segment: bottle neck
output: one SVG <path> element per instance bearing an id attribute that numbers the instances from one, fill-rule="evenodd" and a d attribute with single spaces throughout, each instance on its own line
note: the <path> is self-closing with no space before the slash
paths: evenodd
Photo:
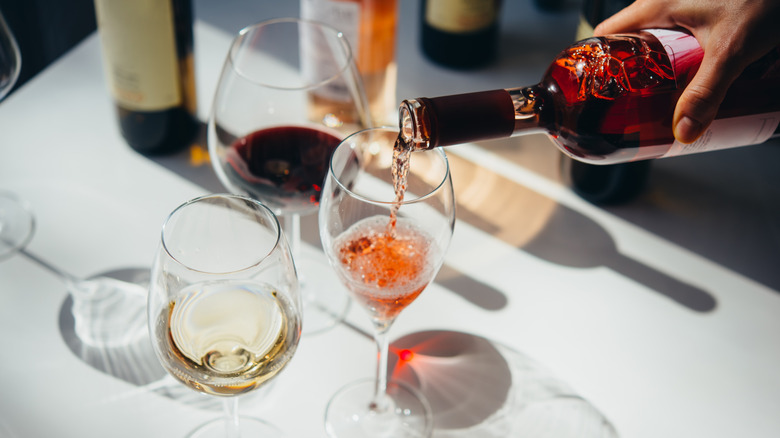
<path id="1" fill-rule="evenodd" d="M 530 133 L 536 131 L 543 132 L 544 130 L 541 126 L 541 114 L 544 102 L 541 95 L 541 88 L 538 84 L 534 86 L 506 89 L 512 101 L 514 114 L 514 127 L 512 135 L 516 135 L 522 133 Z"/>
<path id="2" fill-rule="evenodd" d="M 506 138 L 518 133 L 539 129 L 541 102 L 537 86 L 503 89 L 430 98 L 407 99 L 402 102 L 399 111 L 399 124 L 403 141 L 416 150 L 497 138 Z"/>

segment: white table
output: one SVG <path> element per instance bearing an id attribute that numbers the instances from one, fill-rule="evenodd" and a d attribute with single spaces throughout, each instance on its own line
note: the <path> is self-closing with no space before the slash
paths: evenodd
<path id="1" fill-rule="evenodd" d="M 456 231 L 442 276 L 400 318 L 390 334 L 395 338 L 433 330 L 462 332 L 489 339 L 506 357 L 533 358 L 553 384 L 562 384 L 591 402 L 614 426 L 621 437 L 776 437 L 780 431 L 780 210 L 779 143 L 655 162 L 646 194 L 632 204 L 606 209 L 587 204 L 559 183 L 556 172 L 557 154 L 544 137 L 535 136 L 449 148 L 459 206 Z M 113 270 L 150 266 L 163 219 L 178 203 L 220 188 L 208 164 L 190 161 L 187 153 L 153 160 L 134 153 L 121 138 L 103 77 L 99 40 L 94 34 L 0 104 L 0 188 L 14 191 L 33 205 L 38 224 L 29 251 L 72 275 L 86 277 Z M 185 400 L 160 393 L 157 381 L 142 387 L 123 379 L 116 363 L 115 376 L 90 366 L 68 347 L 61 332 L 61 312 L 67 296 L 61 280 L 23 256 L 0 261 L 0 437 L 82 436 L 89 437 L 182 436 L 206 419 L 222 415 L 206 400 Z M 401 0 L 399 39 L 399 99 L 531 84 L 538 80 L 550 58 L 573 38 L 577 12 L 555 16 L 538 13 L 526 2 L 504 2 L 502 61 L 491 68 L 469 72 L 448 71 L 430 64 L 420 54 L 417 43 L 417 1 Z M 322 417 L 328 398 L 346 382 L 373 375 L 374 345 L 364 335 L 344 325 L 323 334 L 303 338 L 294 360 L 269 389 L 243 403 L 242 411 L 268 419 L 294 437 L 324 436 Z M 233 32 L 260 19 L 297 14 L 297 2 L 249 1 L 215 2 L 196 1 L 196 60 L 201 119 L 205 119 L 222 60 Z M 452 382 L 480 389 L 486 368 L 454 368 Z M 551 247 L 552 260 L 540 255 L 573 227 L 583 231 L 570 247 Z M 368 332 L 367 317 L 354 305 L 347 321 Z M 519 395 L 540 381 L 511 381 Z M 316 236 L 315 222 L 309 218 L 305 235 Z M 425 375 L 424 358 L 412 363 Z M 473 405 L 475 412 L 489 406 L 488 402 Z"/>

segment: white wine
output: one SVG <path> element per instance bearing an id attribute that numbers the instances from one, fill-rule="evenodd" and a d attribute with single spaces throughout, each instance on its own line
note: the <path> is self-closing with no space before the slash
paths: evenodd
<path id="1" fill-rule="evenodd" d="M 268 284 L 236 282 L 227 282 L 195 284 L 184 289 L 179 299 L 171 303 L 159 316 L 157 334 L 163 363 L 170 373 L 187 385 L 206 393 L 217 395 L 230 395 L 243 393 L 258 386 L 278 373 L 294 355 L 300 337 L 301 321 L 300 314 L 284 294 L 278 293 Z"/>

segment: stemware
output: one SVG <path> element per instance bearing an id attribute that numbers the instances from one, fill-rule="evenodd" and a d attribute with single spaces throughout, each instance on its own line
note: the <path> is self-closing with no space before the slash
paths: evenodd
<path id="1" fill-rule="evenodd" d="M 378 350 L 377 373 L 374 381 L 361 381 L 346 386 L 331 399 L 326 412 L 326 431 L 333 437 L 427 437 L 432 431 L 431 410 L 425 399 L 415 389 L 387 379 L 388 340 L 387 333 L 399 313 L 419 295 L 434 278 L 441 265 L 452 235 L 455 219 L 453 190 L 446 155 L 441 149 L 412 153 L 407 173 L 406 190 L 401 201 L 397 202 L 392 169 L 399 162 L 393 151 L 399 130 L 391 128 L 376 128 L 358 132 L 346 138 L 333 154 L 323 190 L 319 215 L 321 238 L 328 259 L 339 277 L 358 303 L 368 312 L 372 321 Z"/>
<path id="2" fill-rule="evenodd" d="M 2 11 L 0 11 L 0 102 L 8 94 L 18 78 L 21 68 L 21 57 L 18 45 L 12 33 L 3 16 Z"/>
<path id="3" fill-rule="evenodd" d="M 0 190 L 0 261 L 11 256 L 27 245 L 32 237 L 35 226 L 34 216 L 29 206 L 17 196 L 11 192 Z"/>
<path id="4" fill-rule="evenodd" d="M 270 424 L 254 418 L 242 418 L 239 424 L 237 395 L 252 391 L 273 377 L 286 366 L 297 348 L 301 330 L 301 308 L 296 272 L 287 244 L 275 215 L 259 201 L 235 195 L 209 195 L 186 202 L 172 212 L 163 225 L 159 247 L 151 272 L 148 312 L 149 329 L 155 352 L 166 371 L 184 384 L 202 393 L 224 397 L 226 417 L 204 424 L 192 433 L 191 437 L 224 436 L 234 438 L 240 435 L 270 437 L 280 436 L 281 432 Z"/>
<path id="5" fill-rule="evenodd" d="M 265 21 L 243 29 L 233 41 L 224 64 L 213 103 L 208 126 L 209 151 L 216 174 L 230 192 L 259 199 L 284 220 L 284 226 L 299 273 L 306 318 L 305 333 L 315 333 L 331 327 L 343 319 L 349 304 L 349 297 L 342 289 L 320 253 L 305 252 L 301 244 L 300 217 L 317 210 L 322 185 L 331 153 L 343 137 L 366 126 L 369 119 L 365 94 L 347 41 L 339 31 L 319 23 L 291 18 Z M 306 279 L 316 279 L 316 285 Z"/>
<path id="6" fill-rule="evenodd" d="M 87 279 L 80 279 L 58 268 L 26 249 L 27 245 L 32 238 L 35 230 L 35 216 L 29 205 L 12 192 L 0 190 L 0 261 L 18 253 L 50 272 L 62 280 L 72 299 L 72 310 L 75 334 L 83 344 L 91 347 L 106 348 L 126 346 L 142 339 L 146 333 L 145 306 L 146 295 L 145 288 L 141 285 L 104 276 Z"/>

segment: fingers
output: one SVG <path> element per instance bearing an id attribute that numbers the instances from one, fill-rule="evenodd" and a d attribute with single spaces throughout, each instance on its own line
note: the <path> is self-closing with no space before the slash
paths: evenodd
<path id="1" fill-rule="evenodd" d="M 666 12 L 665 1 L 661 0 L 638 0 L 605 20 L 596 27 L 594 31 L 594 36 L 601 36 L 609 34 L 653 28 L 669 28 L 675 26 Z"/>
<path id="2" fill-rule="evenodd" d="M 700 67 L 693 79 L 686 87 L 676 105 L 673 120 L 673 130 L 675 138 L 682 143 L 692 143 L 699 137 L 710 124 L 715 117 L 728 89 L 748 62 L 742 59 L 730 58 L 722 55 L 716 50 L 706 51 Z"/>

